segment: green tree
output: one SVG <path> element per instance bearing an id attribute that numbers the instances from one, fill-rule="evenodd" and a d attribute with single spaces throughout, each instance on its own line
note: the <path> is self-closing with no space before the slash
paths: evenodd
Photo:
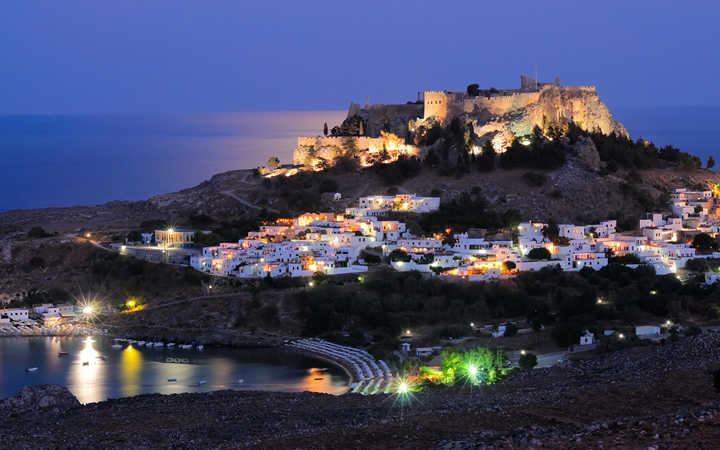
<path id="1" fill-rule="evenodd" d="M 505 270 L 510 271 L 514 270 L 516 267 L 516 263 L 512 261 L 506 261 L 502 263 Z"/>
<path id="2" fill-rule="evenodd" d="M 543 247 L 538 247 L 540 248 L 535 248 L 529 251 L 527 255 L 528 258 L 534 260 L 547 260 L 551 259 L 551 253 L 547 249 Z"/>
<path id="3" fill-rule="evenodd" d="M 468 96 L 471 97 L 476 97 L 480 94 L 479 86 L 476 82 L 472 84 L 468 85 L 466 91 Z"/>
<path id="4" fill-rule="evenodd" d="M 328 127 L 327 123 L 324 123 L 323 132 L 324 135 L 327 136 L 328 136 Z"/>
<path id="5" fill-rule="evenodd" d="M 708 157 L 706 166 L 708 170 L 709 169 L 712 169 L 715 165 L 715 161 L 712 155 Z"/>
<path id="6" fill-rule="evenodd" d="M 537 356 L 532 353 L 526 353 L 520 357 L 518 362 L 521 369 L 526 370 L 530 370 L 534 368 L 537 364 Z"/>
<path id="7" fill-rule="evenodd" d="M 271 169 L 277 169 L 280 165 L 280 161 L 278 157 L 274 156 L 273 156 L 269 158 L 267 163 L 267 167 Z"/>
<path id="8" fill-rule="evenodd" d="M 693 238 L 692 245 L 695 249 L 703 251 L 709 251 L 717 248 L 717 244 L 711 236 L 706 233 L 699 233 Z"/>

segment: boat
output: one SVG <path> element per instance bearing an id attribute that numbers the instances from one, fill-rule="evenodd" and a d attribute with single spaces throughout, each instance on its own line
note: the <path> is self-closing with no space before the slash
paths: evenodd
<path id="1" fill-rule="evenodd" d="M 69 354 L 69 352 L 58 352 L 58 356 L 60 357 L 64 356 L 68 356 Z"/>
<path id="2" fill-rule="evenodd" d="M 324 378 L 322 377 L 318 377 L 314 378 L 314 380 L 324 380 Z"/>
<path id="3" fill-rule="evenodd" d="M 166 381 L 171 382 L 175 382 L 178 380 L 175 378 L 168 378 L 168 380 Z"/>
<path id="4" fill-rule="evenodd" d="M 192 347 L 192 345 L 190 344 L 183 344 L 179 346 L 182 349 L 191 349 Z"/>
<path id="5" fill-rule="evenodd" d="M 26 368 L 26 372 L 36 372 L 38 369 L 38 367 L 29 367 L 31 368 Z"/>
<path id="6" fill-rule="evenodd" d="M 145 343 L 145 346 L 148 347 L 152 347 L 153 345 L 153 343 L 149 341 Z"/>
<path id="7" fill-rule="evenodd" d="M 145 341 L 134 341 L 140 346 L 141 346 L 145 345 Z"/>
<path id="8" fill-rule="evenodd" d="M 201 350 L 200 351 L 204 350 L 204 345 L 200 344 L 199 346 L 198 344 L 197 350 Z"/>
<path id="9" fill-rule="evenodd" d="M 89 361 L 86 361 L 81 364 L 84 366 L 89 366 Z"/>
<path id="10" fill-rule="evenodd" d="M 203 385 L 207 383 L 207 381 L 205 380 L 200 380 L 198 383 L 198 385 Z"/>
<path id="11" fill-rule="evenodd" d="M 164 345 L 164 343 L 162 342 L 156 342 L 152 345 L 155 347 L 163 347 Z"/>
<path id="12" fill-rule="evenodd" d="M 118 348 L 122 348 L 124 347 L 120 344 L 114 344 L 113 343 L 112 348 L 120 349 Z"/>
<path id="13" fill-rule="evenodd" d="M 173 342 L 167 344 L 168 349 L 169 348 L 174 347 L 175 345 L 175 343 L 171 343 Z"/>

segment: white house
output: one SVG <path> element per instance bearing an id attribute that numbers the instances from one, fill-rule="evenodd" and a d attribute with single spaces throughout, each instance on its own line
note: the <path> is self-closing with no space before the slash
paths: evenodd
<path id="1" fill-rule="evenodd" d="M 645 326 L 636 326 L 635 331 L 636 335 L 640 338 L 644 338 L 648 337 L 659 336 L 661 332 L 661 328 L 658 326 L 647 325 Z"/>
<path id="2" fill-rule="evenodd" d="M 0 317 L 5 316 L 12 321 L 25 321 L 29 319 L 29 310 L 21 308 L 5 308 L 0 310 Z"/>
<path id="3" fill-rule="evenodd" d="M 705 275 L 705 283 L 708 284 L 712 284 L 720 280 L 720 272 L 706 272 Z"/>
<path id="4" fill-rule="evenodd" d="M 586 330 L 582 336 L 580 336 L 579 343 L 579 345 L 589 345 L 594 344 L 595 340 L 594 333 L 589 332 L 591 331 Z"/>

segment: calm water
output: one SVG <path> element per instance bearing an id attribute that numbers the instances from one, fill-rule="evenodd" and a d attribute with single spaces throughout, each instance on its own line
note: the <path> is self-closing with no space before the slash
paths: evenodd
<path id="1" fill-rule="evenodd" d="M 67 338 L 35 337 L 6 338 L 0 338 L 0 398 L 13 395 L 26 384 L 58 384 L 66 386 L 83 403 L 87 403 L 148 393 L 169 394 L 227 389 L 277 391 L 308 391 L 341 394 L 348 389 L 348 378 L 342 370 L 324 362 L 293 353 L 270 349 L 237 349 L 175 350 L 130 346 L 120 349 L 113 349 L 111 339 L 104 337 L 71 337 Z M 35 373 L 25 372 L 28 367 L 39 367 Z M 67 351 L 71 355 L 58 357 L 60 351 Z M 167 382 L 174 377 L 177 382 Z"/>
<path id="2" fill-rule="evenodd" d="M 284 162 L 290 162 L 297 135 L 318 135 L 326 121 L 330 127 L 343 121 L 345 111 L 308 112 L 230 113 L 195 115 L 134 116 L 0 116 L 0 210 L 100 203 L 116 199 L 135 200 L 196 185 L 219 172 L 255 167 L 264 164 L 270 156 L 276 155 Z M 663 145 L 670 144 L 702 157 L 704 162 L 711 153 L 719 161 L 717 129 L 720 122 L 720 107 L 670 107 L 666 108 L 612 108 L 615 115 L 626 127 L 634 138 L 642 137 Z"/>
<path id="3" fill-rule="evenodd" d="M 325 121 L 330 127 L 341 122 L 347 112 L 341 111 L 300 112 L 225 113 L 221 114 L 145 116 L 0 116 L 0 210 L 103 203 L 112 200 L 139 200 L 157 194 L 175 191 L 198 184 L 215 174 L 230 170 L 252 168 L 265 164 L 270 156 L 278 156 L 283 163 L 291 163 L 297 136 L 321 134 Z"/>

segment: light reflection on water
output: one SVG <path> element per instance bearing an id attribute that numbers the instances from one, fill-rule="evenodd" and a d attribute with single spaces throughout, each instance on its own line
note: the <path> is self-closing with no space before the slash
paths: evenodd
<path id="1" fill-rule="evenodd" d="M 67 386 L 82 403 L 87 403 L 147 393 L 166 393 L 201 392 L 224 389 L 281 391 L 307 391 L 341 394 L 348 390 L 348 379 L 342 370 L 323 361 L 276 349 L 208 349 L 204 351 L 141 347 L 128 345 L 121 349 L 113 349 L 111 339 L 104 337 L 79 337 L 67 338 L 31 337 L 27 338 L 0 338 L 0 398 L 13 395 L 25 384 L 58 384 Z M 28 367 L 38 367 L 38 372 L 25 372 Z M 57 356 L 60 351 L 69 352 L 68 356 Z"/>

